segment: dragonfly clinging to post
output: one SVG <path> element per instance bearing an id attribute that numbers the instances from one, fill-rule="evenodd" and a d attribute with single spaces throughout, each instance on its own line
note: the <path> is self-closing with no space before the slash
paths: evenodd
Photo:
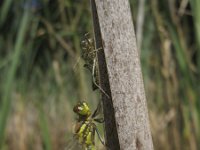
<path id="1" fill-rule="evenodd" d="M 92 114 L 90 109 L 87 103 L 83 101 L 82 102 L 78 102 L 74 107 L 73 110 L 78 116 L 75 128 L 74 138 L 78 140 L 78 142 L 82 147 L 85 150 L 96 150 L 95 143 L 95 133 L 97 133 L 99 139 L 102 144 L 105 145 L 105 144 L 102 138 L 99 133 L 98 129 L 95 123 L 96 122 L 101 123 L 105 122 L 103 120 L 103 118 L 96 118 L 99 114 L 101 109 L 99 104 L 97 107 L 93 114 Z"/>
<path id="2" fill-rule="evenodd" d="M 99 71 L 97 57 L 97 52 L 100 50 L 102 50 L 102 48 L 96 49 L 95 46 L 94 41 L 93 39 L 89 37 L 89 33 L 88 33 L 84 35 L 84 38 L 81 43 L 82 53 L 82 58 L 83 58 L 85 62 L 84 67 L 85 67 L 92 73 L 93 85 L 93 90 L 99 89 L 99 90 L 109 98 L 110 98 L 109 96 L 100 86 Z"/>

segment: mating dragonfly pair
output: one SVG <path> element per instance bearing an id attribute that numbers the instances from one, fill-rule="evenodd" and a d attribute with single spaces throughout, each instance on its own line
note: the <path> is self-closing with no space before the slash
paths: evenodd
<path id="1" fill-rule="evenodd" d="M 95 123 L 103 123 L 105 119 L 101 118 L 97 118 L 101 111 L 101 103 L 100 101 L 96 109 L 93 114 L 92 114 L 90 109 L 87 103 L 83 101 L 78 103 L 74 106 L 73 110 L 78 116 L 78 118 L 75 126 L 75 130 L 74 137 L 78 142 L 84 150 L 96 150 L 95 143 L 95 133 L 97 133 L 98 138 L 104 147 L 105 147 L 105 143 L 102 138 Z M 99 72 L 97 62 L 97 51 L 101 49 L 95 49 L 94 42 L 94 40 L 90 38 L 88 34 L 85 34 L 84 40 L 83 40 L 81 44 L 83 52 L 82 53 L 82 58 L 84 59 L 85 63 L 84 67 L 86 67 L 92 74 L 93 91 L 94 90 L 98 89 L 107 96 L 109 97 L 99 85 Z M 70 150 L 69 146 L 66 150 Z"/>

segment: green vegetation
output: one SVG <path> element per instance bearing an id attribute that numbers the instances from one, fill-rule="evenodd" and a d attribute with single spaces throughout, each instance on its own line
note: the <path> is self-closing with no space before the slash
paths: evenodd
<path id="1" fill-rule="evenodd" d="M 0 2 L 0 117 L 0 149 L 13 149 L 17 150 L 34 149 L 64 149 L 67 145 L 72 136 L 72 129 L 75 117 L 72 110 L 74 105 L 79 100 L 86 100 L 94 109 L 98 102 L 99 96 L 98 92 L 92 92 L 91 76 L 88 70 L 83 67 L 83 60 L 80 59 L 80 42 L 83 38 L 85 33 L 89 32 L 92 33 L 92 24 L 90 8 L 88 0 L 60 0 L 56 1 L 52 0 L 20 0 L 16 1 L 8 0 L 4 0 Z M 188 149 L 195 150 L 200 148 L 200 105 L 200 79 L 200 41 L 200 0 L 166 1 L 153 0 L 147 1 L 143 4 L 144 18 L 144 23 L 140 24 L 143 28 L 143 35 L 140 53 L 147 97 L 153 137 L 155 149 Z M 130 0 L 133 16 L 135 26 L 139 15 L 138 11 L 140 0 Z"/>

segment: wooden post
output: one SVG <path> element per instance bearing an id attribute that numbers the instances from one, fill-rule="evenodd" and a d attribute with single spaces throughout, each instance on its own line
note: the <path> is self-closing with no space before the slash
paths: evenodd
<path id="1" fill-rule="evenodd" d="M 105 121 L 106 141 L 108 149 L 115 150 L 121 149 L 122 150 L 153 150 L 152 138 L 151 136 L 146 101 L 139 57 L 138 54 L 133 24 L 129 2 L 128 0 L 91 0 L 95 37 L 97 49 L 98 48 L 102 47 L 104 50 L 98 52 L 98 56 L 100 76 L 100 83 L 105 92 L 110 95 L 110 99 L 105 96 L 104 94 L 102 95 Z"/>

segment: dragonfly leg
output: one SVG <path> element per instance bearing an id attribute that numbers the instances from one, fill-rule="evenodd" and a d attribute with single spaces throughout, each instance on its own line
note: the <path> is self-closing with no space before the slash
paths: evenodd
<path id="1" fill-rule="evenodd" d="M 101 92 L 109 98 L 111 97 L 96 83 L 95 74 L 95 70 L 98 69 L 96 65 L 97 62 L 96 57 L 93 61 L 92 75 L 93 81 L 93 82 L 95 85 L 96 86 L 100 89 Z"/>

